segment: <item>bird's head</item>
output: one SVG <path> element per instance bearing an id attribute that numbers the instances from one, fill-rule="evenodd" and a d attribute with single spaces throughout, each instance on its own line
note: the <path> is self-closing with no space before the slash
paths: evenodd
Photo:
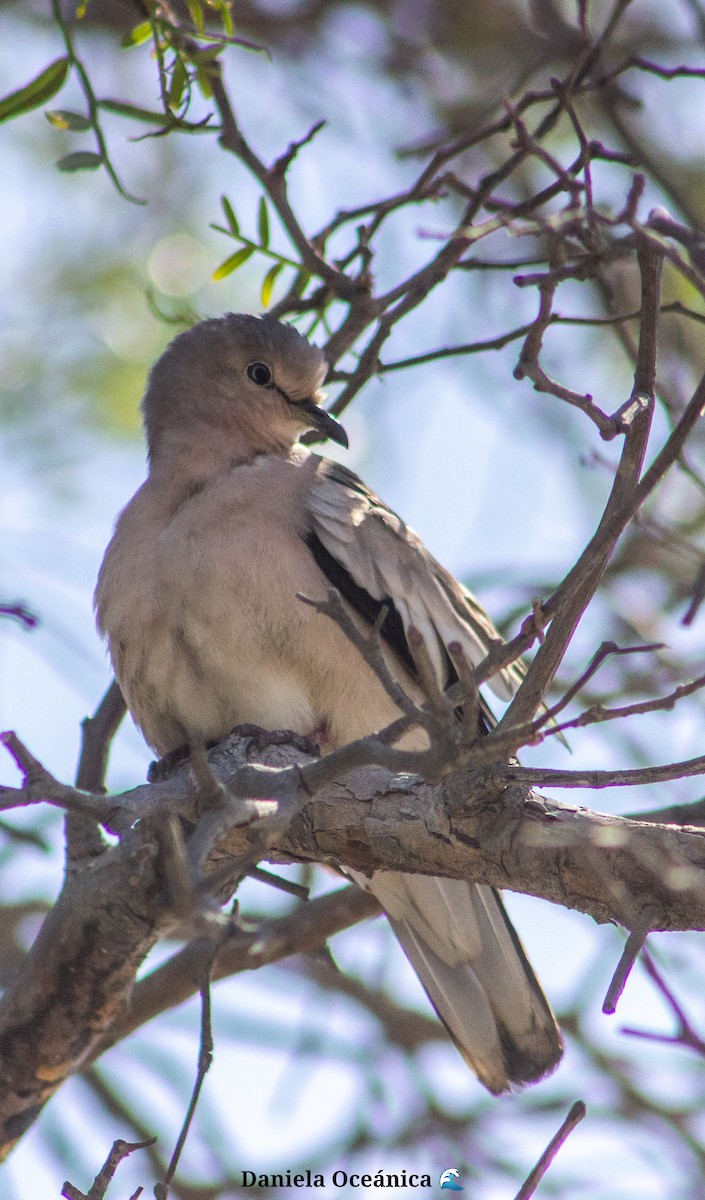
<path id="1" fill-rule="evenodd" d="M 320 406 L 325 394 L 320 390 L 328 368 L 321 350 L 307 342 L 294 328 L 269 316 L 257 317 L 246 314 L 228 314 L 220 318 L 204 321 L 176 337 L 152 369 L 143 405 L 146 431 L 151 461 L 201 434 L 213 438 L 213 449 L 249 458 L 262 453 L 286 451 L 305 430 L 313 429 L 346 447 L 348 438 L 342 426 Z"/>

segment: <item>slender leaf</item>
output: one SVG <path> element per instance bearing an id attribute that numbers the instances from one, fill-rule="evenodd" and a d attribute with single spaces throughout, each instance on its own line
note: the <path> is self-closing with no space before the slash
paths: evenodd
<path id="1" fill-rule="evenodd" d="M 283 268 L 284 264 L 280 262 L 275 264 L 270 268 L 265 276 L 262 286 L 261 293 L 261 304 L 264 309 L 268 308 L 271 300 L 274 284 L 279 274 Z"/>
<path id="2" fill-rule="evenodd" d="M 58 160 L 56 166 L 63 172 L 73 172 L 83 170 L 92 170 L 96 169 L 102 165 L 103 159 L 101 155 L 97 153 L 89 151 L 78 151 L 69 154 Z"/>
<path id="3" fill-rule="evenodd" d="M 144 43 L 152 37 L 152 26 L 149 21 L 145 21 L 135 26 L 123 39 L 122 42 L 122 48 L 130 48 Z"/>
<path id="4" fill-rule="evenodd" d="M 169 104 L 172 109 L 177 109 L 180 105 L 188 77 L 183 61 L 178 57 L 173 69 L 171 83 L 169 91 Z"/>
<path id="5" fill-rule="evenodd" d="M 157 112 L 145 109 L 126 103 L 109 99 L 98 100 L 99 107 L 107 111 L 139 121 L 150 124 L 164 124 L 164 112 Z"/>
<path id="6" fill-rule="evenodd" d="M 196 81 L 201 92 L 205 99 L 211 99 L 213 95 L 212 85 L 208 68 L 199 68 L 196 73 Z"/>
<path id="7" fill-rule="evenodd" d="M 301 267 L 298 272 L 294 284 L 297 296 L 301 296 L 310 282 L 311 276 L 310 272 L 303 267 Z"/>
<path id="8" fill-rule="evenodd" d="M 212 275 L 212 281 L 216 282 L 221 280 L 235 271 L 245 262 L 250 258 L 254 251 L 254 246 L 245 246 L 232 255 L 221 264 Z"/>
<path id="9" fill-rule="evenodd" d="M 194 25 L 199 33 L 204 33 L 205 24 L 203 10 L 200 0 L 187 0 L 189 12 Z"/>
<path id="10" fill-rule="evenodd" d="M 231 0 L 208 0 L 210 7 L 220 14 L 225 32 L 228 37 L 233 37 L 234 29 L 231 10 Z"/>
<path id="11" fill-rule="evenodd" d="M 45 112 L 45 117 L 54 128 L 63 131 L 68 131 L 85 132 L 91 128 L 91 122 L 83 114 L 70 110 L 58 109 Z"/>
<path id="12" fill-rule="evenodd" d="M 270 235 L 269 228 L 269 221 L 267 204 L 264 195 L 260 199 L 258 219 L 258 233 L 261 247 L 268 248 Z"/>
<path id="13" fill-rule="evenodd" d="M 221 41 L 215 44 L 207 46 L 202 46 L 198 49 L 194 49 L 189 52 L 189 61 L 195 65 L 203 66 L 216 61 L 224 52 L 225 46 Z"/>
<path id="14" fill-rule="evenodd" d="M 230 0 L 225 0 L 221 7 L 224 31 L 228 37 L 232 37 L 234 34 L 234 26 L 232 16 Z"/>
<path id="15" fill-rule="evenodd" d="M 230 202 L 226 196 L 222 194 L 221 199 L 221 204 L 230 230 L 235 237 L 239 236 L 239 224 L 235 215 L 234 211 Z"/>
<path id="16" fill-rule="evenodd" d="M 66 79 L 69 67 L 69 58 L 63 57 L 54 62 L 29 83 L 0 100 L 0 122 L 29 111 L 45 103 L 60 91 Z"/>

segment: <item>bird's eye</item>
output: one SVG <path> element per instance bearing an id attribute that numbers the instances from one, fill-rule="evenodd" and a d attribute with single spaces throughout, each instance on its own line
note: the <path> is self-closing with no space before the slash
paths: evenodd
<path id="1" fill-rule="evenodd" d="M 252 382 L 259 386 L 265 386 L 270 383 L 272 377 L 270 368 L 265 364 L 261 362 L 254 362 L 247 366 L 247 375 Z"/>

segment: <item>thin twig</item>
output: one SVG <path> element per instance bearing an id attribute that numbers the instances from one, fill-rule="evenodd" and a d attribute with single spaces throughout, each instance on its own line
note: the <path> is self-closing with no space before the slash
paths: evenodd
<path id="1" fill-rule="evenodd" d="M 290 880 L 286 879 L 260 867 L 254 867 L 247 873 L 250 877 L 275 889 L 304 901 L 309 900 L 310 888 Z"/>
<path id="2" fill-rule="evenodd" d="M 211 979 L 215 981 L 268 964 L 279 962 L 290 955 L 311 953 L 326 943 L 327 939 L 359 922 L 378 915 L 381 911 L 378 901 L 371 895 L 354 886 L 349 886 L 301 904 L 289 915 L 264 922 L 254 931 L 232 927 L 227 937 L 219 944 L 211 971 Z M 184 1002 L 198 991 L 198 979 L 203 977 L 204 964 L 211 952 L 212 939 L 201 937 L 191 942 L 135 984 L 129 1006 L 93 1053 L 92 1059 L 162 1012 Z"/>
<path id="3" fill-rule="evenodd" d="M 702 604 L 705 599 L 705 563 L 704 561 L 698 572 L 692 588 L 691 599 L 687 610 L 681 621 L 683 626 L 688 626 L 692 625 Z"/>
<path id="4" fill-rule="evenodd" d="M 511 764 L 495 767 L 495 773 L 503 779 L 532 786 L 544 786 L 554 788 L 574 788 L 598 790 L 614 787 L 633 786 L 637 787 L 691 777 L 698 777 L 705 774 L 705 755 L 691 759 L 666 764 L 638 768 L 610 769 L 563 770 L 543 767 L 534 768 Z M 672 814 L 675 822 L 682 813 L 684 823 L 688 824 L 688 812 L 696 806 L 683 805 L 651 813 L 631 814 L 629 818 L 658 821 L 660 811 L 664 814 L 660 819 L 664 821 L 670 821 L 668 814 Z"/>
<path id="5" fill-rule="evenodd" d="M 19 602 L 14 604 L 0 604 L 0 617 L 5 617 L 13 619 L 17 621 L 26 629 L 31 630 L 35 629 L 40 623 L 40 618 L 34 613 L 24 604 Z"/>
<path id="6" fill-rule="evenodd" d="M 82 740 L 76 779 L 76 788 L 88 791 L 99 791 L 104 785 L 110 744 L 126 712 L 126 705 L 117 681 L 113 680 L 92 717 L 86 717 L 82 722 Z"/>
<path id="7" fill-rule="evenodd" d="M 553 1161 L 558 1151 L 565 1142 L 569 1135 L 586 1116 L 586 1106 L 582 1100 L 578 1100 L 572 1106 L 567 1116 L 559 1129 L 549 1143 L 532 1171 L 516 1195 L 515 1200 L 527 1200 L 535 1194 L 536 1189 Z"/>
<path id="8" fill-rule="evenodd" d="M 625 1035 L 672 1045 L 681 1045 L 705 1057 L 705 1041 L 694 1029 L 683 1008 L 666 982 L 651 956 L 645 952 L 642 957 L 647 972 L 661 993 L 676 1018 L 677 1030 L 676 1035 L 667 1035 L 638 1029 L 624 1026 L 621 1030 Z"/>
<path id="9" fill-rule="evenodd" d="M 120 1163 L 133 1152 L 151 1147 L 156 1143 L 157 1139 L 153 1137 L 137 1143 L 129 1143 L 121 1139 L 115 1141 L 104 1164 L 87 1193 L 82 1192 L 68 1181 L 63 1184 L 61 1195 L 66 1200 L 103 1200 L 110 1184 Z"/>
<path id="10" fill-rule="evenodd" d="M 197 1073 L 188 1108 L 170 1161 L 163 1181 L 157 1184 L 154 1189 L 157 1200 L 168 1200 L 169 1187 L 175 1174 L 196 1109 L 201 1090 L 207 1073 L 212 1063 L 213 1049 L 213 1040 L 211 1018 L 210 972 L 217 947 L 214 943 L 210 959 L 205 970 L 200 989 L 201 1007 L 200 1037 Z"/>
<path id="11" fill-rule="evenodd" d="M 640 653 L 652 652 L 663 649 L 663 643 L 653 643 L 624 647 L 620 647 L 612 641 L 602 643 L 591 660 L 587 668 L 580 676 L 563 694 L 558 702 L 547 709 L 540 721 L 544 722 L 555 721 L 558 713 L 564 710 L 567 706 L 594 676 L 605 661 L 611 656 L 625 656 Z"/>
<path id="12" fill-rule="evenodd" d="M 297 599 L 334 622 L 358 651 L 377 678 L 392 701 L 410 723 L 428 725 L 428 716 L 414 703 L 391 673 L 383 651 L 380 632 L 386 618 L 387 610 L 385 606 L 381 606 L 378 621 L 368 634 L 362 633 L 348 612 L 339 593 L 334 588 L 328 591 L 326 601 L 317 601 L 298 593 Z"/>
<path id="13" fill-rule="evenodd" d="M 656 376 L 656 336 L 661 266 L 656 255 L 644 252 L 639 257 L 643 314 L 637 364 L 631 398 L 613 418 L 624 433 L 624 445 L 609 497 L 595 535 L 553 596 L 543 607 L 544 616 L 552 618 L 551 626 L 523 683 L 498 728 L 533 717 L 562 659 L 585 609 L 595 592 L 615 545 L 629 521 L 678 455 L 694 421 L 693 406 L 702 407 L 702 400 L 695 397 L 705 395 L 705 376 L 683 417 L 668 439 L 656 461 L 639 480 L 652 420 L 655 396 L 647 387 Z M 486 664 L 479 664 L 478 683 L 491 676 L 482 674 Z M 501 655 L 503 651 L 493 648 L 487 659 Z"/>
<path id="14" fill-rule="evenodd" d="M 614 421 L 596 405 L 591 395 L 579 393 L 549 377 L 539 360 L 544 334 L 551 321 L 553 299 L 557 284 L 556 280 L 549 276 L 543 278 L 539 286 L 539 311 L 526 336 L 514 375 L 519 380 L 528 377 L 532 382 L 536 391 L 550 394 L 577 408 L 593 422 L 604 437 L 609 438 L 615 436 Z"/>
<path id="15" fill-rule="evenodd" d="M 73 812 L 81 813 L 101 822 L 107 815 L 111 805 L 103 798 L 62 784 L 34 757 L 13 731 L 0 732 L 0 743 L 12 757 L 23 776 L 23 787 L 19 789 L 0 785 L 0 811 L 46 802 Z"/>

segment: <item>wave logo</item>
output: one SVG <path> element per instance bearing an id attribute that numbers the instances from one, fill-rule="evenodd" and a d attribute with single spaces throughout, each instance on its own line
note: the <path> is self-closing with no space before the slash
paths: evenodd
<path id="1" fill-rule="evenodd" d="M 441 1189 L 456 1191 L 464 1190 L 462 1186 L 457 1181 L 459 1178 L 459 1171 L 450 1167 L 442 1173 L 439 1181 Z"/>

